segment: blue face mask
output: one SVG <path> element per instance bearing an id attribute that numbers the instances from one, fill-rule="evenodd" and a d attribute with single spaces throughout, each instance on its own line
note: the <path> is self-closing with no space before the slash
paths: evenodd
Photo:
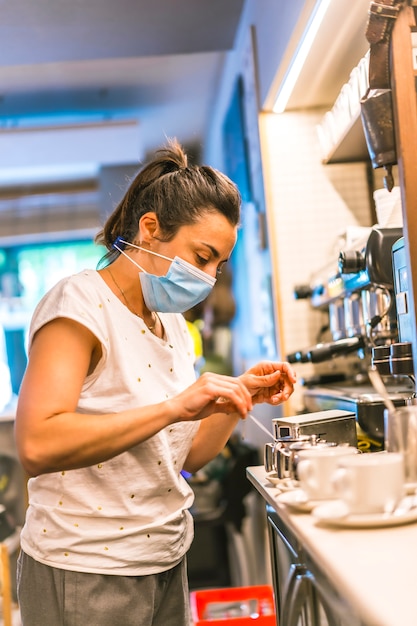
<path id="1" fill-rule="evenodd" d="M 150 311 L 163 312 L 183 313 L 202 301 L 209 295 L 215 283 L 216 279 L 177 256 L 173 259 L 127 242 L 119 238 L 113 245 L 118 251 L 124 255 L 141 270 L 139 277 L 142 289 L 142 293 L 146 306 Z M 118 246 L 118 242 L 124 245 L 128 245 L 162 258 L 172 262 L 165 276 L 159 276 L 148 273 L 137 263 L 132 259 Z"/>

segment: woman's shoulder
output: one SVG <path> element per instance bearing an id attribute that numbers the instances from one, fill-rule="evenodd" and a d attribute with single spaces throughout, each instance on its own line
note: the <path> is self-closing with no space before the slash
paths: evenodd
<path id="1" fill-rule="evenodd" d="M 97 271 L 93 270 L 82 270 L 84 271 L 63 278 L 50 289 L 43 297 L 38 304 L 33 314 L 31 328 L 36 329 L 55 318 L 60 317 L 67 317 L 83 323 L 90 326 L 87 320 L 95 321 L 96 313 L 102 306 L 105 284 L 101 279 Z"/>
<path id="2" fill-rule="evenodd" d="M 64 296 L 73 295 L 85 296 L 88 300 L 93 293 L 100 292 L 101 282 L 104 287 L 104 281 L 101 280 L 97 271 L 88 269 L 65 277 L 60 280 L 48 290 L 41 300 L 40 304 L 62 298 Z"/>
<path id="3" fill-rule="evenodd" d="M 51 289 L 75 286 L 79 285 L 88 284 L 90 285 L 99 284 L 99 281 L 102 282 L 100 278 L 98 270 L 89 269 L 85 269 L 79 272 L 69 275 L 63 278 L 54 285 Z"/>

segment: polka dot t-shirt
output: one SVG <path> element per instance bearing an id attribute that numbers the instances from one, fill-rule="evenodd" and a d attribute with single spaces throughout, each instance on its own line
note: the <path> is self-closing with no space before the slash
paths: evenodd
<path id="1" fill-rule="evenodd" d="M 28 480 L 29 505 L 21 539 L 22 549 L 35 559 L 50 566 L 77 571 L 126 575 L 144 575 L 169 569 L 179 562 L 190 546 L 193 534 L 192 518 L 188 510 L 193 501 L 193 492 L 180 473 L 199 424 L 194 422 L 180 422 L 162 430 L 153 437 L 108 461 L 86 468 L 42 475 Z M 34 313 L 30 330 L 29 345 L 36 331 L 49 321 L 58 317 L 70 318 L 86 326 L 101 342 L 103 355 L 94 373 L 85 379 L 77 409 L 81 421 L 83 413 L 110 413 L 160 402 L 178 393 L 195 380 L 193 346 L 184 318 L 178 314 L 159 314 L 165 329 L 165 339 L 160 339 L 151 333 L 141 319 L 130 312 L 112 292 L 96 270 L 87 270 L 61 281 L 42 299 Z"/>

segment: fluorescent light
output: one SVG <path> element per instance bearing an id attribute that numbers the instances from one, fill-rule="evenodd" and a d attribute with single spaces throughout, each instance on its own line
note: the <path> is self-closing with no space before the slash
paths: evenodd
<path id="1" fill-rule="evenodd" d="M 140 158 L 140 132 L 138 120 L 134 118 L 119 120 L 105 120 L 101 122 L 64 125 L 57 124 L 52 126 L 36 126 L 24 128 L 8 128 L 0 131 L 0 171 L 4 170 L 6 177 L 11 168 L 30 168 L 34 165 L 48 167 L 65 166 L 76 167 L 81 158 L 83 163 L 88 164 L 114 165 L 118 164 L 137 163 Z"/>
<path id="2" fill-rule="evenodd" d="M 332 0 L 318 0 L 313 11 L 306 29 L 303 35 L 288 69 L 281 84 L 273 109 L 274 113 L 282 113 L 286 107 L 290 96 L 293 90 L 313 43 L 325 14 Z"/>
<path id="3" fill-rule="evenodd" d="M 93 163 L 76 163 L 78 164 L 52 165 L 45 166 L 41 165 L 37 165 L 22 167 L 0 168 L 0 186 L 37 183 L 42 183 L 54 181 L 62 182 L 66 181 L 90 179 L 94 179 L 98 177 L 100 168 L 99 164 Z"/>

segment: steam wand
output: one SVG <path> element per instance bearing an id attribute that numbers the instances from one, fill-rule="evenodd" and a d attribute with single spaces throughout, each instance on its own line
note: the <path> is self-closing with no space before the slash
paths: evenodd
<path id="1" fill-rule="evenodd" d="M 369 378 L 374 388 L 377 392 L 381 396 L 386 407 L 390 413 L 396 412 L 395 406 L 389 396 L 388 392 L 379 372 L 375 366 L 371 366 L 368 371 Z"/>

